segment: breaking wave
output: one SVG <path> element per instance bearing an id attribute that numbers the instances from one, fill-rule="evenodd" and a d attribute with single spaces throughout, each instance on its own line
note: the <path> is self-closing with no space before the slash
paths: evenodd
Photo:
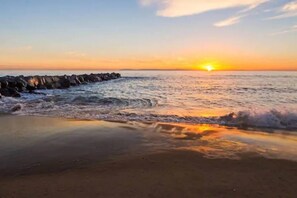
<path id="1" fill-rule="evenodd" d="M 151 122 L 185 123 L 192 124 L 214 124 L 239 127 L 253 127 L 260 128 L 281 129 L 292 130 L 297 129 L 297 113 L 293 112 L 273 110 L 263 112 L 247 111 L 241 111 L 221 116 L 212 116 L 208 117 L 198 116 L 189 116 L 167 115 L 149 113 L 145 112 L 141 113 L 137 112 L 138 113 L 125 112 L 126 109 L 152 108 L 158 105 L 158 102 L 148 99 L 136 99 L 106 98 L 102 98 L 94 96 L 88 97 L 80 96 L 66 99 L 61 96 L 53 96 L 42 99 L 38 99 L 23 103 L 16 99 L 10 98 L 3 98 L 0 102 L 0 112 L 10 113 L 18 115 L 27 115 L 50 116 L 67 118 L 114 121 L 128 121 Z"/>
<path id="2" fill-rule="evenodd" d="M 282 112 L 275 110 L 269 110 L 271 111 L 263 112 L 241 111 L 237 113 L 233 113 L 220 117 L 220 120 L 224 122 L 228 125 L 232 125 L 246 127 L 262 127 L 267 128 L 288 129 L 297 129 L 297 113 L 295 112 L 287 112 L 289 111 Z"/>

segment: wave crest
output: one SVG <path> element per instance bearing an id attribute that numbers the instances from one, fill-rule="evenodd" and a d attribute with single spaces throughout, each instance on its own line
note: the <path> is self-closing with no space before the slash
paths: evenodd
<path id="1" fill-rule="evenodd" d="M 282 112 L 274 109 L 266 112 L 239 111 L 238 113 L 231 113 L 227 115 L 220 117 L 220 119 L 228 124 L 245 127 L 246 126 L 272 128 L 294 129 L 296 129 L 297 127 L 297 113 L 293 112 Z"/>

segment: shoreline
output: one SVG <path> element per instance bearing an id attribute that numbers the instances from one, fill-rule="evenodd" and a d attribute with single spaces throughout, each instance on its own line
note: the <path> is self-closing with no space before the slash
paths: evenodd
<path id="1" fill-rule="evenodd" d="M 207 125 L 194 125 L 163 123 L 115 122 L 76 120 L 71 119 L 28 116 L 2 115 L 0 119 L 0 173 L 0 197 L 84 197 L 195 197 L 199 195 L 203 197 L 233 196 L 248 197 L 275 197 L 279 196 L 292 197 L 297 194 L 297 169 L 296 151 L 297 141 L 296 136 L 273 134 L 257 131 L 243 131 L 235 128 Z"/>

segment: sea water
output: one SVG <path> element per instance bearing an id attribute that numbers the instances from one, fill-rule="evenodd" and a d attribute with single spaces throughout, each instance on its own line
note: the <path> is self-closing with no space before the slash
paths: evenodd
<path id="1" fill-rule="evenodd" d="M 21 98 L 11 98 L 3 97 L 0 101 L 0 111 L 8 113 L 23 115 L 37 115 L 72 118 L 123 121 L 145 121 L 202 124 L 216 124 L 289 129 L 297 129 L 297 72 L 281 72 L 277 71 L 269 72 L 216 71 L 212 72 L 190 71 L 118 71 L 122 74 L 122 78 L 110 81 L 84 85 L 63 90 L 39 90 L 43 95 L 23 93 Z M 0 76 L 11 75 L 52 75 L 98 73 L 107 71 L 0 71 Z M 20 106 L 20 110 L 14 112 L 10 111 L 16 106 Z"/>

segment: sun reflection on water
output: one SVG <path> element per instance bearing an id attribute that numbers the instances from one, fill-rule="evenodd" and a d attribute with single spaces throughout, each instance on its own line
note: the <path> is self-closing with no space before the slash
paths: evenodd
<path id="1" fill-rule="evenodd" d="M 177 149 L 183 149 L 196 151 L 202 153 L 205 157 L 212 158 L 224 158 L 239 159 L 242 154 L 252 154 L 250 153 L 258 154 L 265 157 L 271 158 L 295 160 L 297 161 L 297 137 L 294 133 L 284 134 L 280 131 L 276 131 L 272 133 L 264 132 L 260 130 L 244 130 L 236 128 L 225 127 L 216 125 L 200 125 L 176 124 L 158 123 L 155 127 L 158 132 L 171 136 L 175 141 L 183 141 L 184 144 Z"/>

